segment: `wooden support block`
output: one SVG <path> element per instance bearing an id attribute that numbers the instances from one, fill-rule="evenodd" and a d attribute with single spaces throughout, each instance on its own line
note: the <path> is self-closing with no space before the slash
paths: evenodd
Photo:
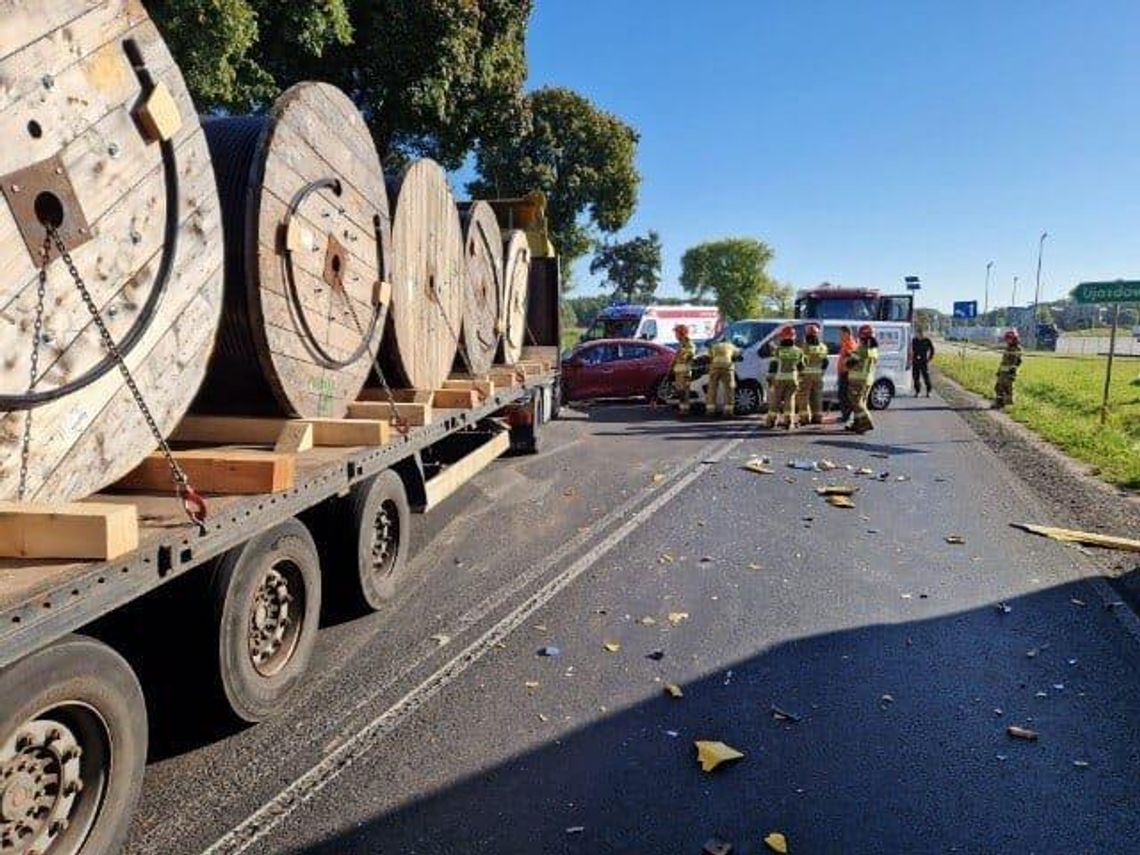
<path id="1" fill-rule="evenodd" d="M 0 558 L 15 558 L 97 560 L 113 560 L 137 548 L 139 541 L 137 506 L 126 504 L 98 503 L 26 504 L 0 501 Z"/>
<path id="2" fill-rule="evenodd" d="M 549 372 L 549 367 L 540 362 L 530 361 L 520 361 L 515 364 L 515 369 L 522 372 L 528 379 L 532 377 L 541 375 Z"/>
<path id="3" fill-rule="evenodd" d="M 444 388 L 435 391 L 432 402 L 434 407 L 442 409 L 473 409 L 480 405 L 482 399 L 474 389 L 448 389 Z"/>
<path id="4" fill-rule="evenodd" d="M 295 481 L 295 455 L 276 452 L 208 448 L 173 452 L 175 459 L 186 473 L 195 489 L 202 493 L 249 494 L 271 493 L 292 489 Z M 125 489 L 169 491 L 171 487 L 171 472 L 162 454 L 155 453 L 150 455 L 133 471 L 115 485 Z"/>
<path id="5" fill-rule="evenodd" d="M 146 101 L 138 111 L 137 118 L 145 133 L 152 142 L 171 140 L 181 128 L 183 123 L 179 107 L 172 94 L 164 82 L 159 81 L 149 95 Z"/>
<path id="6" fill-rule="evenodd" d="M 201 416 L 187 415 L 181 422 L 170 437 L 171 441 L 180 442 L 213 443 L 218 445 L 233 444 L 276 444 L 290 423 L 290 420 L 281 418 L 251 418 L 231 416 Z"/>
<path id="7" fill-rule="evenodd" d="M 391 390 L 393 399 L 400 403 L 432 403 L 433 397 L 433 391 L 422 389 L 400 389 L 396 390 Z M 377 400 L 384 400 L 387 396 L 385 395 Z"/>
<path id="8" fill-rule="evenodd" d="M 494 382 L 488 379 L 449 379 L 444 382 L 443 389 L 476 390 L 482 397 L 485 400 L 493 396 L 495 391 L 495 386 Z"/>
<path id="9" fill-rule="evenodd" d="M 381 446 L 390 442 L 390 425 L 387 418 L 374 418 L 370 419 L 354 418 L 342 419 L 317 418 L 304 420 L 314 428 L 314 446 L 325 447 Z"/>
<path id="10" fill-rule="evenodd" d="M 510 446 L 509 432 L 505 431 L 492 437 L 489 441 L 427 481 L 425 485 L 426 503 L 424 510 L 429 510 L 444 500 L 475 475 L 508 450 Z"/>
<path id="11" fill-rule="evenodd" d="M 510 389 L 519 385 L 519 377 L 512 369 L 496 369 L 489 374 L 490 378 L 496 387 L 502 389 Z"/>
<path id="12" fill-rule="evenodd" d="M 550 371 L 553 367 L 558 365 L 560 357 L 560 352 L 558 347 L 552 346 L 526 346 L 522 348 L 521 359 L 525 362 L 535 362 L 543 365 L 546 371 Z"/>
<path id="13" fill-rule="evenodd" d="M 278 435 L 275 445 L 273 450 L 284 453 L 298 453 L 309 450 L 314 446 L 314 429 L 312 424 L 302 421 L 288 421 Z"/>
<path id="14" fill-rule="evenodd" d="M 385 401 L 359 401 L 348 406 L 348 419 L 378 419 L 390 421 L 392 414 L 392 405 Z M 432 404 L 398 403 L 394 405 L 398 417 L 406 420 L 409 426 L 424 426 L 432 423 Z"/>

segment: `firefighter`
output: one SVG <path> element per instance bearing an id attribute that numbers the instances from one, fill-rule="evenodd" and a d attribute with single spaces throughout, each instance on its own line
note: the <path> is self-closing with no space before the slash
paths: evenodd
<path id="1" fill-rule="evenodd" d="M 869 392 L 874 382 L 874 371 L 879 359 L 878 347 L 873 328 L 865 323 L 858 330 L 859 347 L 848 359 L 848 390 L 850 406 L 854 414 L 853 423 L 844 429 L 860 434 L 866 433 L 874 428 L 867 404 Z"/>
<path id="2" fill-rule="evenodd" d="M 673 329 L 679 344 L 672 366 L 673 384 L 679 399 L 679 413 L 686 416 L 690 410 L 690 388 L 692 376 L 692 363 L 695 356 L 695 347 L 689 336 L 688 327 L 684 324 L 679 324 Z"/>
<path id="3" fill-rule="evenodd" d="M 736 346 L 726 338 L 709 346 L 709 369 L 706 406 L 720 415 L 734 416 L 736 381 L 734 363 L 742 359 Z M 723 391 L 723 406 L 721 395 Z"/>
<path id="4" fill-rule="evenodd" d="M 803 422 L 818 425 L 823 423 L 822 393 L 823 389 L 823 375 L 829 363 L 827 346 L 820 341 L 820 327 L 816 324 L 808 324 L 805 331 L 805 343 L 802 349 L 804 356 L 804 366 L 801 373 L 797 409 L 802 416 Z"/>
<path id="5" fill-rule="evenodd" d="M 796 426 L 796 399 L 800 378 L 800 373 L 804 366 L 804 353 L 796 344 L 795 329 L 789 324 L 780 329 L 779 338 L 780 343 L 769 366 L 769 403 L 766 421 L 767 427 L 771 428 L 780 426 L 781 417 L 785 417 L 787 430 L 793 430 Z"/>
<path id="6" fill-rule="evenodd" d="M 1010 329 L 1005 333 L 1004 338 L 1006 344 L 997 373 L 995 387 L 995 398 L 992 406 L 996 409 L 1001 409 L 1014 403 L 1014 386 L 1018 369 L 1022 361 L 1022 351 L 1020 345 L 1018 332 L 1014 329 Z"/>

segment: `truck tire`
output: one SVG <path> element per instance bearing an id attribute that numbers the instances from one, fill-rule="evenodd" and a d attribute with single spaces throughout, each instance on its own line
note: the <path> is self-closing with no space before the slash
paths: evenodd
<path id="1" fill-rule="evenodd" d="M 74 635 L 65 637 L 0 671 L 0 851 L 96 855 L 119 851 L 127 835 L 141 789 L 147 750 L 147 712 L 139 683 L 127 662 L 107 645 L 87 637 Z"/>
<path id="2" fill-rule="evenodd" d="M 226 703 L 239 720 L 256 723 L 273 715 L 290 693 L 297 689 L 307 668 L 317 634 L 321 599 L 321 578 L 319 557 L 312 536 L 302 523 L 294 518 L 254 537 L 222 556 L 214 566 L 211 582 L 218 656 L 217 678 Z"/>
<path id="3" fill-rule="evenodd" d="M 339 501 L 336 510 L 340 519 L 340 537 L 329 537 L 330 554 L 336 562 L 329 567 L 330 582 L 353 606 L 374 611 L 381 609 L 393 598 L 403 577 L 410 535 L 410 511 L 403 481 L 394 471 L 386 470 L 354 487 L 348 497 Z M 343 528 L 345 521 L 351 526 L 346 533 Z"/>

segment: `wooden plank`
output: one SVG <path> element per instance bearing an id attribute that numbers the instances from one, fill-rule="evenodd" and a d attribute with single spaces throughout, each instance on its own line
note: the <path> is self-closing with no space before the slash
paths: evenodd
<path id="1" fill-rule="evenodd" d="M 100 503 L 24 504 L 12 502 L 0 502 L 0 558 L 112 560 L 137 548 L 139 541 L 138 511 L 135 505 Z"/>
<path id="2" fill-rule="evenodd" d="M 473 390 L 479 393 L 484 400 L 491 397 L 495 391 L 495 386 L 494 382 L 488 379 L 456 379 L 446 380 L 443 385 L 443 389 L 450 389 Z"/>
<path id="3" fill-rule="evenodd" d="M 434 391 L 432 403 L 435 408 L 444 409 L 473 409 L 479 406 L 482 400 L 477 392 L 472 389 L 448 389 L 444 388 Z"/>
<path id="4" fill-rule="evenodd" d="M 409 426 L 425 426 L 432 423 L 432 405 L 428 403 L 401 403 L 391 404 L 385 401 L 359 401 L 349 405 L 348 412 L 348 418 L 381 419 L 391 419 L 394 405 L 397 417 L 404 419 Z"/>
<path id="5" fill-rule="evenodd" d="M 1132 552 L 1140 552 L 1140 540 L 1067 529 L 1020 523 L 1010 523 L 1013 527 L 1058 541 Z"/>
<path id="6" fill-rule="evenodd" d="M 390 441 L 391 427 L 387 418 L 374 418 L 370 419 L 354 418 L 342 419 L 319 418 L 305 420 L 314 428 L 314 445 L 325 447 L 384 446 Z"/>
<path id="7" fill-rule="evenodd" d="M 292 489 L 295 481 L 295 455 L 268 451 L 234 450 L 219 448 L 174 451 L 175 458 L 195 488 L 201 493 L 244 494 L 272 493 Z M 139 466 L 114 485 L 121 489 L 154 490 L 171 490 L 171 475 L 169 467 L 163 455 L 156 453 L 146 458 Z"/>
<path id="8" fill-rule="evenodd" d="M 391 389 L 392 398 L 399 403 L 432 403 L 433 397 L 433 391 L 424 389 Z M 382 397 L 377 400 L 385 399 Z"/>
<path id="9" fill-rule="evenodd" d="M 497 369 L 491 371 L 488 376 L 494 384 L 496 388 L 505 389 L 509 389 L 517 387 L 520 381 L 519 375 L 514 370 L 503 370 Z"/>
<path id="10" fill-rule="evenodd" d="M 299 453 L 312 449 L 314 445 L 314 429 L 312 424 L 304 421 L 289 421 L 284 426 L 278 436 L 274 446 L 275 451 L 286 453 Z"/>
<path id="11" fill-rule="evenodd" d="M 280 451 L 284 434 L 294 428 L 308 428 L 308 447 L 348 447 L 385 445 L 390 439 L 388 421 L 373 420 L 318 418 L 293 420 L 273 418 L 253 418 L 229 416 L 187 416 L 172 436 L 175 441 L 226 444 L 277 444 Z M 284 440 L 286 447 L 296 442 L 304 443 L 303 433 L 297 440 L 287 436 Z"/>
<path id="12" fill-rule="evenodd" d="M 491 438 L 488 442 L 477 449 L 426 482 L 425 486 L 426 500 L 425 510 L 429 510 L 440 503 L 509 449 L 510 445 L 509 433 L 505 431 Z"/>

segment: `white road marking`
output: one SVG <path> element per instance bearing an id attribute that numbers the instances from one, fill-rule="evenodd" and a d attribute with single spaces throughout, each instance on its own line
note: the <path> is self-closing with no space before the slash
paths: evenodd
<path id="1" fill-rule="evenodd" d="M 735 439 L 695 456 L 692 470 L 680 477 L 633 514 L 621 525 L 592 547 L 401 699 L 362 727 L 343 743 L 251 815 L 204 851 L 203 855 L 239 855 L 267 836 L 290 815 L 313 798 L 410 716 L 461 675 L 559 593 L 649 520 L 654 514 L 743 441 Z"/>

